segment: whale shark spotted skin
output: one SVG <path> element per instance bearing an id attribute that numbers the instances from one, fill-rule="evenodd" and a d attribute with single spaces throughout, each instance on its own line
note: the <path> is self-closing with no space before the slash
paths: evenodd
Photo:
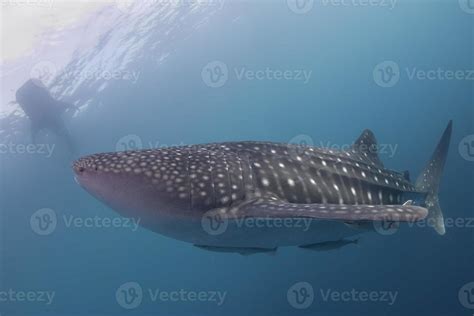
<path id="1" fill-rule="evenodd" d="M 437 233 L 444 234 L 443 220 L 437 197 L 439 182 L 448 149 L 452 126 L 450 122 L 430 162 L 415 184 L 411 183 L 406 174 L 385 169 L 377 154 L 377 145 L 373 132 L 365 130 L 350 150 L 343 151 L 281 143 L 259 142 L 232 142 L 136 151 L 96 154 L 79 159 L 73 166 L 78 183 L 93 195 L 115 209 L 125 217 L 140 217 L 142 226 L 164 235 L 209 249 L 215 247 L 231 248 L 272 249 L 282 246 L 297 246 L 336 240 L 371 230 L 373 223 L 387 221 L 412 222 L 433 216 Z M 203 220 L 210 214 L 226 225 L 224 231 L 209 232 Z M 416 204 L 405 203 L 415 197 Z"/>

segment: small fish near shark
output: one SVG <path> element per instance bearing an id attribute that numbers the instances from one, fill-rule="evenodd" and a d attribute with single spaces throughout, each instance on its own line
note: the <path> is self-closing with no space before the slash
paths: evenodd
<path id="1" fill-rule="evenodd" d="M 215 247 L 203 245 L 194 245 L 198 248 L 209 251 L 213 252 L 228 253 L 238 253 L 243 256 L 247 256 L 252 255 L 258 253 L 266 253 L 270 255 L 275 255 L 277 251 L 278 248 L 270 248 L 266 249 L 262 248 L 254 248 L 246 247 L 242 248 L 236 247 L 228 247 L 230 248 L 222 247 Z"/>
<path id="2" fill-rule="evenodd" d="M 344 239 L 375 230 L 374 225 L 382 223 L 412 223 L 428 217 L 439 234 L 445 234 L 443 215 L 438 200 L 438 190 L 449 147 L 453 123 L 450 121 L 429 162 L 414 184 L 407 173 L 386 169 L 378 156 L 375 135 L 366 129 L 349 150 L 342 151 L 290 144 L 252 141 L 219 143 L 146 150 L 96 154 L 81 158 L 73 164 L 76 181 L 88 192 L 126 217 L 141 218 L 140 225 L 157 233 L 192 244 L 209 251 L 242 253 L 273 252 L 276 248 L 286 246 L 300 246 L 311 249 L 329 249 L 344 246 Z"/>
<path id="3" fill-rule="evenodd" d="M 353 244 L 357 245 L 359 243 L 359 239 L 349 240 L 351 239 L 343 239 L 335 241 L 330 241 L 314 244 L 298 246 L 301 248 L 313 250 L 318 251 L 326 251 L 337 250 L 346 246 Z"/>

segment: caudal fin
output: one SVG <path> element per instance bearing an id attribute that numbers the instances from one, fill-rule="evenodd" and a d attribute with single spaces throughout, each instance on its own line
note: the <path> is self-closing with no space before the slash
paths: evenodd
<path id="1" fill-rule="evenodd" d="M 428 219 L 433 224 L 433 228 L 441 235 L 445 235 L 445 230 L 443 214 L 439 202 L 438 194 L 440 182 L 449 148 L 452 131 L 452 121 L 450 121 L 439 142 L 428 164 L 416 181 L 416 189 L 419 191 L 426 192 L 427 196 L 425 202 L 426 206 L 429 210 Z"/>

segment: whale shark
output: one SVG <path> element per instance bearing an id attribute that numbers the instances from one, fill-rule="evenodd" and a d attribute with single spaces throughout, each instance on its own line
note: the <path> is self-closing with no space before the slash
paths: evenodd
<path id="1" fill-rule="evenodd" d="M 28 79 L 16 92 L 16 101 L 12 102 L 18 104 L 22 109 L 30 120 L 31 124 L 30 130 L 32 143 L 36 143 L 38 134 L 42 130 L 48 130 L 53 132 L 64 140 L 71 151 L 74 151 L 74 144 L 67 128 L 61 116 L 66 110 L 78 110 L 74 105 L 66 102 L 54 99 L 51 95 L 47 87 L 38 79 Z"/>
<path id="2" fill-rule="evenodd" d="M 315 249 L 322 245 L 375 230 L 378 223 L 411 223 L 430 218 L 434 229 L 441 235 L 445 234 L 444 220 L 438 197 L 441 176 L 446 161 L 452 130 L 452 122 L 450 121 L 427 165 L 415 182 L 411 182 L 408 172 L 399 172 L 386 168 L 379 157 L 377 141 L 372 131 L 366 129 L 348 150 L 336 150 L 296 144 L 248 141 L 216 143 L 165 148 L 94 154 L 79 159 L 72 164 L 76 181 L 87 191 L 125 217 L 141 218 L 140 225 L 159 234 L 192 244 L 202 249 L 241 253 L 271 252 L 279 247 L 296 246 Z"/>

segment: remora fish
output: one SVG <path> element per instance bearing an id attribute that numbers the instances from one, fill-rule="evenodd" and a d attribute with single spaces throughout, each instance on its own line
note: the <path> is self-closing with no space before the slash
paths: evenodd
<path id="1" fill-rule="evenodd" d="M 327 251 L 336 250 L 351 244 L 353 244 L 357 245 L 359 241 L 359 239 L 351 240 L 343 239 L 339 239 L 341 240 L 334 241 L 330 241 L 314 244 L 300 246 L 300 248 L 308 249 L 318 251 Z"/>
<path id="2" fill-rule="evenodd" d="M 353 236 L 373 229 L 373 224 L 388 221 L 400 223 L 422 220 L 429 216 L 439 234 L 445 234 L 443 216 L 438 201 L 438 189 L 449 146 L 452 126 L 450 122 L 427 166 L 413 185 L 406 174 L 385 169 L 378 156 L 376 139 L 371 131 L 365 130 L 348 151 L 337 151 L 312 147 L 266 142 L 235 142 L 175 147 L 163 149 L 96 154 L 79 159 L 73 166 L 77 182 L 93 195 L 127 217 L 140 218 L 142 226 L 164 235 L 210 249 L 220 247 L 227 249 L 236 248 L 237 253 L 243 248 L 267 250 L 282 246 L 296 246 L 314 244 Z M 416 205 L 406 202 L 409 198 L 420 202 Z"/>
<path id="3" fill-rule="evenodd" d="M 246 247 L 242 248 L 236 247 L 228 247 L 230 248 L 222 247 L 215 247 L 203 245 L 196 245 L 196 247 L 205 250 L 214 252 L 227 253 L 238 253 L 243 256 L 248 256 L 259 253 L 266 253 L 270 255 L 275 255 L 277 251 L 277 248 L 270 249 L 270 248 L 266 249 L 260 248 L 254 248 Z"/>

